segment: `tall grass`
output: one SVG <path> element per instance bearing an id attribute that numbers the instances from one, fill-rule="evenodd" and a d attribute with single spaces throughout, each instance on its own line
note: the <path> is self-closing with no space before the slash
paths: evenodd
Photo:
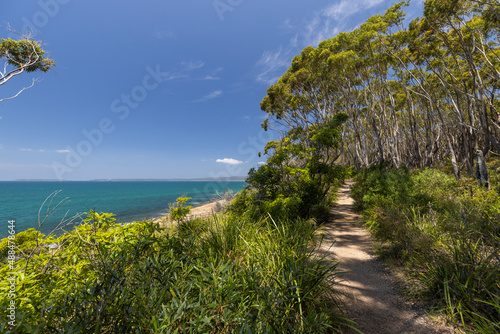
<path id="1" fill-rule="evenodd" d="M 179 225 L 176 233 L 167 233 L 157 224 L 142 222 L 126 225 L 115 224 L 109 214 L 94 214 L 88 221 L 56 239 L 59 248 L 54 251 L 42 249 L 18 261 L 16 291 L 17 315 L 15 327 L 10 326 L 6 314 L 9 299 L 5 297 L 9 287 L 4 279 L 0 283 L 0 331 L 4 333 L 282 333 L 323 333 L 335 331 L 342 323 L 347 323 L 335 303 L 336 264 L 316 256 L 315 249 L 321 242 L 314 225 L 306 221 L 275 221 L 270 218 L 249 222 L 230 215 L 188 221 Z M 7 264 L 0 268 L 0 276 L 4 278 L 9 270 Z"/>
<path id="2" fill-rule="evenodd" d="M 451 176 L 437 170 L 429 170 L 411 173 L 406 170 L 389 170 L 371 169 L 357 175 L 353 193 L 357 206 L 364 210 L 369 228 L 380 242 L 379 253 L 394 264 L 405 267 L 409 279 L 416 283 L 413 287 L 415 295 L 425 298 L 458 322 L 465 331 L 478 331 L 482 333 L 494 333 L 500 331 L 500 306 L 499 302 L 500 290 L 500 194 L 494 190 L 489 191 L 480 187 L 471 179 L 456 180 Z"/>

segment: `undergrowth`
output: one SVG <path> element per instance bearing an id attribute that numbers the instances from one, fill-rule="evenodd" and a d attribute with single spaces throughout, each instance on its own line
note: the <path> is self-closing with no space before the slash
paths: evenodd
<path id="1" fill-rule="evenodd" d="M 147 221 L 124 225 L 115 223 L 112 215 L 90 212 L 85 223 L 51 241 L 57 248 L 46 248 L 48 238 L 33 231 L 27 232 L 17 245 L 26 251 L 16 263 L 17 267 L 13 272 L 5 262 L 0 269 L 0 332 L 5 333 L 322 333 L 333 332 L 342 324 L 351 323 L 342 316 L 337 300 L 335 263 L 316 256 L 315 249 L 322 243 L 316 228 L 310 221 L 275 221 L 270 218 L 249 222 L 230 215 L 181 222 L 175 233 L 168 233 L 158 225 Z M 5 277 L 15 276 L 16 317 L 14 327 L 9 322 L 8 313 L 10 286 Z M 34 242 L 29 236 L 40 239 Z"/>
<path id="2" fill-rule="evenodd" d="M 411 172 L 405 169 L 391 170 L 373 168 L 359 173 L 356 177 L 352 192 L 357 207 L 363 211 L 366 217 L 368 227 L 380 242 L 378 251 L 382 257 L 396 265 L 404 267 L 409 279 L 413 281 L 413 294 L 432 302 L 437 309 L 441 310 L 457 321 L 465 332 L 495 333 L 500 331 L 500 196 L 495 183 L 490 191 L 477 185 L 476 181 L 467 178 L 457 181 L 454 177 L 434 169 L 429 169 L 419 172 Z M 491 179 L 497 178 L 495 173 Z"/>

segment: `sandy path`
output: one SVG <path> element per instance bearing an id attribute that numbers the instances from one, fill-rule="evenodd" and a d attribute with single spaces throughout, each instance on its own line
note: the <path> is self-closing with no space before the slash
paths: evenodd
<path id="1" fill-rule="evenodd" d="M 397 285 L 393 280 L 391 271 L 374 255 L 371 237 L 359 222 L 360 217 L 353 209 L 353 201 L 350 195 L 350 187 L 353 181 L 346 181 L 345 185 L 339 190 L 339 199 L 332 212 L 332 222 L 324 225 L 324 229 L 327 233 L 327 241 L 337 240 L 332 248 L 323 250 L 330 257 L 339 261 L 339 270 L 346 273 L 341 275 L 340 290 L 347 295 L 344 299 L 347 316 L 358 323 L 357 328 L 366 334 L 379 333 L 395 334 L 410 333 L 454 333 L 454 331 L 440 324 L 433 323 L 422 309 L 403 299 Z M 350 329 L 346 329 L 344 333 L 356 333 Z"/>

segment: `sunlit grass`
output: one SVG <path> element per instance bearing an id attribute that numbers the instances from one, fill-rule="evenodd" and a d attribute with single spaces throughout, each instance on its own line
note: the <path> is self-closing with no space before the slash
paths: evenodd
<path id="1" fill-rule="evenodd" d="M 3 311 L 0 317 L 0 327 L 6 333 L 175 333 L 284 333 L 323 333 L 335 331 L 339 326 L 350 322 L 343 317 L 336 303 L 336 264 L 317 256 L 315 250 L 320 244 L 315 225 L 308 221 L 279 221 L 269 217 L 254 221 L 246 221 L 229 214 L 183 222 L 176 228 L 166 230 L 151 222 L 138 222 L 127 225 L 115 224 L 111 215 L 97 214 L 86 223 L 54 240 L 60 246 L 55 252 L 44 248 L 17 262 L 20 267 L 16 285 L 17 317 L 16 326 L 10 327 Z M 4 279 L 0 284 L 0 308 L 5 311 L 9 301 L 6 297 L 7 285 Z M 0 268 L 2 278 L 8 273 L 8 266 Z"/>
<path id="2" fill-rule="evenodd" d="M 451 176 L 437 170 L 428 170 L 412 173 L 406 170 L 384 170 L 374 169 L 359 174 L 353 192 L 359 208 L 363 209 L 368 221 L 368 226 L 379 242 L 378 250 L 382 257 L 394 264 L 404 266 L 409 279 L 416 283 L 411 289 L 415 295 L 431 301 L 434 307 L 441 310 L 458 323 L 465 330 L 476 330 L 482 333 L 492 333 L 500 330 L 499 296 L 500 290 L 500 196 L 494 183 L 491 191 L 478 186 L 474 180 L 465 178 L 458 182 Z"/>

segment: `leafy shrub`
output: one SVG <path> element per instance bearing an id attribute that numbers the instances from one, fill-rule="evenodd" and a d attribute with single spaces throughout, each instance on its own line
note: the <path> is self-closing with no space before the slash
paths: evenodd
<path id="1" fill-rule="evenodd" d="M 187 202 L 187 201 L 191 199 L 190 197 L 178 197 L 176 203 L 171 204 L 169 208 L 170 210 L 170 218 L 172 221 L 179 222 L 183 222 L 189 213 L 192 208 L 192 206 L 184 206 Z"/>
<path id="2" fill-rule="evenodd" d="M 377 166 L 373 166 L 368 169 L 361 171 L 354 177 L 355 183 L 352 188 L 352 196 L 355 201 L 356 208 L 362 210 L 379 204 L 383 205 L 387 203 L 406 203 L 409 197 L 409 192 L 412 186 L 412 181 L 410 177 L 410 172 L 406 169 L 390 169 L 386 170 Z"/>
<path id="3" fill-rule="evenodd" d="M 17 249 L 16 253 L 20 252 L 25 254 L 29 254 L 42 244 L 45 235 L 41 233 L 33 228 L 31 228 L 24 231 L 17 233 L 15 239 L 15 244 Z M 8 238 L 3 238 L 0 243 L 0 258 L 3 262 L 8 254 Z"/>
<path id="4" fill-rule="evenodd" d="M 269 332 L 318 333 L 329 332 L 339 324 L 347 321 L 332 311 L 332 301 L 320 301 L 320 296 L 336 296 L 333 286 L 336 265 L 316 256 L 311 244 L 316 228 L 307 221 L 275 222 L 270 219 L 250 222 L 231 215 L 183 222 L 177 234 L 165 234 L 159 225 L 147 221 L 123 225 L 117 224 L 111 214 L 90 212 L 83 223 L 57 239 L 60 248 L 51 251 L 45 248 L 18 261 L 16 274 L 16 327 L 9 326 L 6 312 L 10 301 L 7 297 L 8 283 L 4 279 L 0 283 L 0 329 L 6 333 L 171 333 L 175 332 L 198 333 Z M 7 265 L 0 267 L 0 276 L 5 277 L 10 270 Z"/>
<path id="5" fill-rule="evenodd" d="M 336 165 L 334 156 L 338 151 L 341 125 L 347 120 L 347 114 L 338 113 L 321 122 L 315 123 L 305 127 L 294 127 L 290 129 L 285 137 L 278 141 L 271 141 L 266 144 L 264 153 L 269 156 L 266 163 L 257 169 L 251 168 L 247 180 L 248 185 L 247 190 L 241 193 L 235 200 L 230 209 L 234 212 L 255 220 L 270 215 L 275 218 L 293 220 L 297 218 L 304 219 L 312 218 L 319 222 L 326 222 L 332 202 L 330 195 L 335 186 L 348 175 L 348 169 L 342 166 Z"/>
<path id="6" fill-rule="evenodd" d="M 378 249 L 381 255 L 394 263 L 404 265 L 410 279 L 418 281 L 415 293 L 432 301 L 436 307 L 443 309 L 452 317 L 460 321 L 465 328 L 473 326 L 482 333 L 491 333 L 500 330 L 499 298 L 500 294 L 500 256 L 500 195 L 495 191 L 489 191 L 477 185 L 476 181 L 469 179 L 455 180 L 455 178 L 438 170 L 432 169 L 411 173 L 406 170 L 388 170 L 371 168 L 357 174 L 353 192 L 358 207 L 364 209 L 369 228 L 381 243 Z"/>

